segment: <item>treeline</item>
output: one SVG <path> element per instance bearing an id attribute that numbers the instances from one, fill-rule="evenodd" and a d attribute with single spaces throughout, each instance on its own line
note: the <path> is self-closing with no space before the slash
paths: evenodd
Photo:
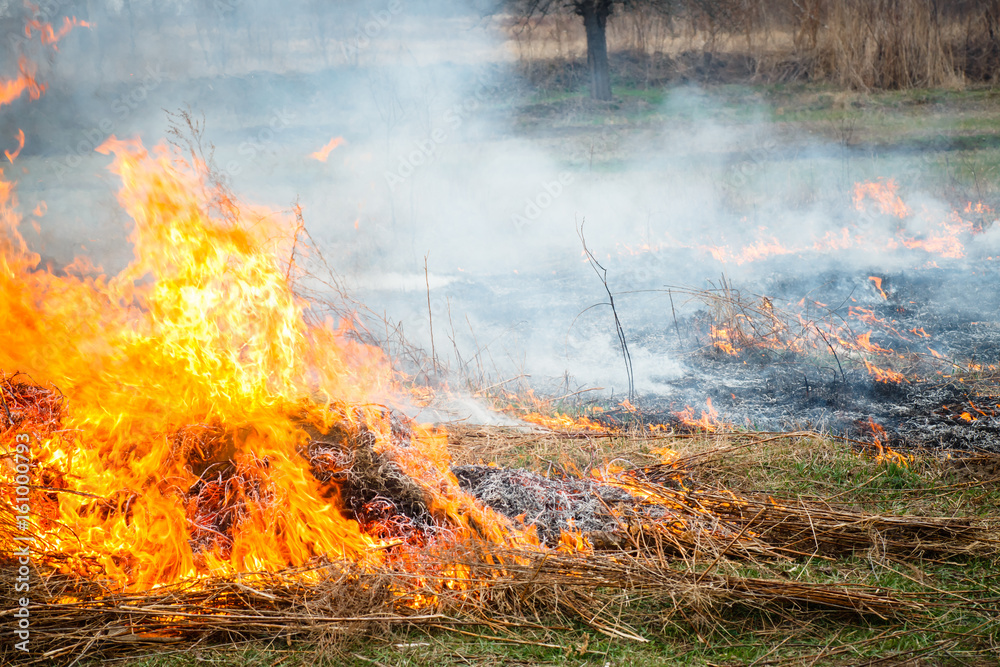
<path id="1" fill-rule="evenodd" d="M 681 71 L 697 77 L 757 80 L 806 80 L 829 81 L 855 89 L 898 89 L 996 83 L 1000 72 L 1000 0 L 674 0 L 665 13 L 662 1 L 654 3 L 632 2 L 613 14 L 608 24 L 608 46 L 619 64 L 642 62 L 651 78 L 668 77 Z M 583 29 L 577 17 L 552 15 L 539 19 L 512 19 L 508 29 L 523 64 L 538 73 L 538 63 L 586 57 Z"/>

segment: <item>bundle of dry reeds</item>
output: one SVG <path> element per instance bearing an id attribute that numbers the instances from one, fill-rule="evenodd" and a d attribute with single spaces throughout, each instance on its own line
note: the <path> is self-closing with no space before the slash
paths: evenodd
<path id="1" fill-rule="evenodd" d="M 649 482 L 661 476 L 676 476 L 678 470 L 672 465 L 651 468 L 622 482 L 645 491 L 658 502 L 672 503 L 678 516 L 711 516 L 733 533 L 747 537 L 744 545 L 736 541 L 726 550 L 734 555 L 742 551 L 764 551 L 792 557 L 809 556 L 832 556 L 846 553 L 878 551 L 883 554 L 902 557 L 924 554 L 949 556 L 991 554 L 1000 550 L 1000 536 L 992 529 L 963 517 L 932 517 L 873 514 L 834 506 L 824 502 L 782 498 L 777 499 L 765 494 L 738 494 L 725 490 L 697 487 L 663 489 L 661 485 Z M 634 511 L 628 518 L 637 525 L 645 525 L 642 512 Z M 683 550 L 682 544 L 673 538 L 673 543 Z M 700 540 L 697 545 L 704 547 L 706 541 Z"/>
<path id="2" fill-rule="evenodd" d="M 630 624 L 645 614 L 711 614 L 733 604 L 772 609 L 801 607 L 885 618 L 922 611 L 921 604 L 866 587 L 732 576 L 689 570 L 658 554 L 576 554 L 507 551 L 476 556 L 466 553 L 439 554 L 448 562 L 428 563 L 428 573 L 459 565 L 467 572 L 463 577 L 384 571 L 363 571 L 346 564 L 326 564 L 313 570 L 255 574 L 182 583 L 139 593 L 113 592 L 97 583 L 53 575 L 42 577 L 38 584 L 48 598 L 31 606 L 32 653 L 26 664 L 62 663 L 86 658 L 108 660 L 141 651 L 176 650 L 216 642 L 232 644 L 255 638 L 320 641 L 383 631 L 387 626 L 430 627 L 457 630 L 465 625 L 487 626 L 499 633 L 545 623 L 556 625 L 573 619 L 612 637 L 646 641 Z M 645 610 L 632 614 L 628 600 L 641 600 Z M 11 658 L 9 643 L 0 647 L 0 657 Z"/>

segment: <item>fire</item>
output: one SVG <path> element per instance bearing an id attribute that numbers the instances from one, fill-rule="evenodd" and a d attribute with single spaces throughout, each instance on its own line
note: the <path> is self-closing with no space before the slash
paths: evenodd
<path id="1" fill-rule="evenodd" d="M 701 417 L 696 419 L 694 409 L 690 406 L 686 406 L 684 410 L 675 414 L 682 424 L 709 433 L 713 433 L 717 431 L 721 425 L 718 412 L 713 408 L 711 396 L 706 399 L 707 410 L 701 411 Z"/>
<path id="2" fill-rule="evenodd" d="M 731 356 L 737 356 L 738 353 L 732 342 L 729 330 L 725 328 L 718 327 L 711 325 L 710 331 L 713 347 Z"/>
<path id="3" fill-rule="evenodd" d="M 25 138 L 23 130 L 19 129 L 18 132 L 18 146 L 13 152 L 5 150 L 5 155 L 10 163 L 13 164 L 14 161 L 19 155 L 24 146 Z"/>
<path id="4" fill-rule="evenodd" d="M 9 104 L 27 91 L 30 99 L 35 100 L 39 99 L 44 92 L 46 86 L 37 82 L 34 75 L 34 68 L 28 60 L 22 57 L 18 61 L 19 75 L 12 79 L 0 79 L 0 107 Z"/>
<path id="5" fill-rule="evenodd" d="M 942 414 L 952 419 L 958 419 L 968 423 L 976 422 L 983 418 L 988 419 L 996 418 L 997 412 L 988 407 L 984 409 L 980 407 L 970 399 L 967 399 L 968 406 L 963 405 L 952 407 L 945 405 L 942 409 Z M 997 408 L 1000 408 L 998 404 Z"/>
<path id="6" fill-rule="evenodd" d="M 879 463 L 890 463 L 906 468 L 914 459 L 913 454 L 905 455 L 892 449 L 886 444 L 888 437 L 885 429 L 870 417 L 866 426 L 872 437 L 872 443 L 875 447 L 875 451 L 872 458 Z"/>
<path id="7" fill-rule="evenodd" d="M 888 297 L 886 293 L 882 288 L 882 278 L 875 276 L 869 276 L 868 280 L 873 282 L 877 291 L 879 292 L 883 299 L 888 300 Z"/>
<path id="8" fill-rule="evenodd" d="M 37 20 L 29 20 L 25 27 L 25 34 L 30 40 L 33 31 L 37 31 L 40 35 L 41 43 L 48 46 L 52 46 L 54 50 L 58 50 L 58 42 L 70 32 L 75 27 L 90 27 L 89 23 L 79 20 L 74 17 L 64 17 L 63 25 L 58 31 L 53 28 L 51 24 L 41 22 Z"/>
<path id="9" fill-rule="evenodd" d="M 660 251 L 661 247 L 657 244 L 652 244 L 645 242 L 633 245 L 621 243 L 617 243 L 618 255 L 626 255 L 637 256 L 649 253 L 655 253 Z"/>
<path id="10" fill-rule="evenodd" d="M 761 351 L 772 350 L 784 353 L 805 354 L 828 351 L 842 360 L 847 360 L 865 368 L 878 383 L 902 383 L 910 381 L 903 373 L 889 367 L 909 358 L 872 340 L 876 334 L 892 340 L 898 339 L 904 344 L 931 337 L 923 328 L 904 330 L 896 321 L 880 317 L 873 308 L 849 306 L 847 319 L 839 321 L 831 316 L 818 318 L 808 310 L 813 306 L 825 308 L 825 304 L 803 299 L 782 309 L 776 308 L 770 299 L 758 297 L 758 302 L 743 302 L 730 294 L 729 299 L 735 299 L 730 306 L 740 312 L 723 314 L 716 323 L 710 323 L 708 333 L 713 349 L 737 358 L 747 350 Z M 684 419 L 691 423 L 698 422 L 692 411 L 683 413 Z M 855 329 L 857 321 L 869 329 L 859 334 Z M 881 290 L 881 279 L 869 277 L 877 288 Z M 930 350 L 935 358 L 944 359 L 943 355 Z"/>
<path id="11" fill-rule="evenodd" d="M 0 79 L 0 107 L 9 104 L 27 91 L 30 99 L 35 100 L 39 99 L 45 90 L 45 85 L 38 82 L 35 78 L 35 67 L 33 63 L 23 56 L 19 56 L 18 65 L 19 74 L 14 79 Z M 29 20 L 25 26 L 24 31 L 27 38 L 31 39 L 33 32 L 38 32 L 42 44 L 58 50 L 57 43 L 76 26 L 89 27 L 89 23 L 66 17 L 62 27 L 57 31 L 50 24 L 41 22 L 37 20 Z"/>
<path id="12" fill-rule="evenodd" d="M 773 238 L 759 240 L 737 249 L 733 249 L 729 246 L 698 246 L 708 252 L 718 261 L 724 263 L 734 263 L 738 265 L 761 260 L 771 257 L 794 253 L 795 249 L 788 248 L 777 239 Z"/>
<path id="13" fill-rule="evenodd" d="M 702 243 L 668 237 L 663 243 L 647 242 L 636 245 L 618 243 L 618 256 L 657 253 L 666 248 L 688 248 L 707 254 L 720 263 L 741 265 L 787 255 L 823 254 L 853 249 L 872 251 L 898 252 L 904 249 L 923 251 L 929 255 L 952 259 L 965 257 L 967 238 L 983 233 L 985 226 L 984 218 L 994 216 L 994 209 L 981 202 L 968 202 L 961 211 L 957 209 L 945 216 L 927 209 L 916 212 L 900 196 L 897 182 L 890 177 L 855 183 L 853 190 L 853 208 L 858 213 L 872 213 L 889 218 L 874 226 L 860 218 L 836 231 L 829 230 L 814 235 L 812 239 L 796 243 L 780 237 L 766 227 L 758 227 L 749 237 L 737 242 Z M 887 300 L 888 296 L 881 288 L 881 279 L 873 276 L 871 280 L 876 283 L 876 288 Z M 918 227 L 921 231 L 915 234 L 908 226 Z"/>
<path id="14" fill-rule="evenodd" d="M 892 350 L 888 350 L 880 346 L 876 343 L 872 343 L 870 339 L 872 331 L 869 331 L 856 337 L 857 347 L 862 350 L 877 353 L 892 353 Z"/>
<path id="15" fill-rule="evenodd" d="M 890 178 L 860 183 L 855 183 L 853 201 L 856 211 L 866 211 L 866 200 L 871 200 L 882 214 L 894 216 L 898 218 L 905 218 L 911 215 L 912 211 L 897 194 L 897 185 L 894 179 Z"/>
<path id="16" fill-rule="evenodd" d="M 548 416 L 534 411 L 520 416 L 522 420 L 556 430 L 604 432 L 609 431 L 609 427 L 583 415 L 576 417 L 558 413 Z"/>
<path id="17" fill-rule="evenodd" d="M 878 382 L 895 384 L 899 384 L 908 382 L 906 376 L 894 370 L 881 368 L 875 365 L 865 358 L 863 362 L 870 375 Z"/>
<path id="18" fill-rule="evenodd" d="M 344 139 L 338 136 L 333 138 L 323 147 L 319 150 L 310 154 L 309 157 L 322 162 L 326 162 L 331 152 L 344 143 Z"/>
<path id="19" fill-rule="evenodd" d="M 33 531 L 56 554 L 60 569 L 140 589 L 194 577 L 299 567 L 321 559 L 348 559 L 363 566 L 407 561 L 406 551 L 433 539 L 398 527 L 375 506 L 353 513 L 342 505 L 343 457 L 382 457 L 413 480 L 433 523 L 449 528 L 435 533 L 437 541 L 476 539 L 529 546 L 538 540 L 464 494 L 449 470 L 444 433 L 428 427 L 401 425 L 379 404 L 403 392 L 382 351 L 356 341 L 348 324 L 313 323 L 307 303 L 294 294 L 294 223 L 270 211 L 236 204 L 206 183 L 204 163 L 184 162 L 161 145 L 148 152 L 139 142 L 110 138 L 98 151 L 114 158 L 109 169 L 123 181 L 118 201 L 134 222 L 134 260 L 117 276 L 92 275 L 79 270 L 56 276 L 43 270 L 18 233 L 12 186 L 0 188 L 0 320 L 0 369 L 23 372 L 32 379 L 10 385 L 21 391 L 52 384 L 66 397 L 56 424 L 36 425 L 33 474 L 43 485 L 65 491 L 36 497 L 40 517 Z M 0 447 L 11 452 L 16 431 L 12 420 L 1 415 Z M 2 461 L 0 481 L 12 483 L 13 468 Z M 0 531 L 0 548 L 10 549 L 12 534 Z"/>
<path id="20" fill-rule="evenodd" d="M 504 403 L 496 407 L 524 421 L 555 430 L 583 432 L 607 432 L 615 428 L 600 422 L 585 414 L 574 416 L 564 413 L 554 405 L 555 400 L 537 396 L 531 388 L 521 392 L 503 391 Z M 602 408 L 595 406 L 588 409 L 591 414 L 597 414 L 603 412 Z"/>

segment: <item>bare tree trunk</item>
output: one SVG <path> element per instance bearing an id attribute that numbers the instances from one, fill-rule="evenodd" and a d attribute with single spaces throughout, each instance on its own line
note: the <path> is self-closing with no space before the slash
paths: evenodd
<path id="1" fill-rule="evenodd" d="M 587 57 L 590 80 L 590 86 L 591 98 L 599 100 L 612 100 L 606 36 L 606 22 L 611 10 L 611 0 L 583 0 L 576 5 L 576 10 L 583 18 L 585 27 L 587 43 Z"/>

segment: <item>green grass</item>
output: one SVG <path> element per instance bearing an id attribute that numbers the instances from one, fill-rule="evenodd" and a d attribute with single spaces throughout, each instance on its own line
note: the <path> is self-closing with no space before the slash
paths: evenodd
<path id="1" fill-rule="evenodd" d="M 566 159 L 565 167 L 620 174 L 644 164 L 642 154 L 622 154 L 617 146 L 635 134 L 674 129 L 678 123 L 712 122 L 724 127 L 771 135 L 778 145 L 808 150 L 818 146 L 824 149 L 826 163 L 818 168 L 821 173 L 830 173 L 830 159 L 840 162 L 837 171 L 844 174 L 843 188 L 849 188 L 854 181 L 892 175 L 908 190 L 925 192 L 957 206 L 981 199 L 994 206 L 1000 203 L 1000 91 L 990 89 L 881 91 L 869 92 L 845 91 L 826 84 L 714 85 L 696 89 L 680 87 L 651 87 L 619 79 L 614 87 L 615 101 L 607 105 L 589 102 L 585 86 L 575 90 L 538 90 L 513 107 L 521 126 L 538 139 L 555 130 L 562 141 L 579 143 L 579 157 Z M 800 156 L 792 167 L 796 174 L 809 173 Z M 749 189 L 745 195 L 734 194 L 736 201 L 751 198 L 757 190 Z M 677 103 L 693 95 L 701 98 L 699 104 Z M 609 132 L 622 141 L 606 142 Z M 740 159 L 738 146 L 733 147 L 735 161 Z M 595 141 L 599 150 L 589 152 Z M 780 168 L 781 157 L 772 168 Z"/>

